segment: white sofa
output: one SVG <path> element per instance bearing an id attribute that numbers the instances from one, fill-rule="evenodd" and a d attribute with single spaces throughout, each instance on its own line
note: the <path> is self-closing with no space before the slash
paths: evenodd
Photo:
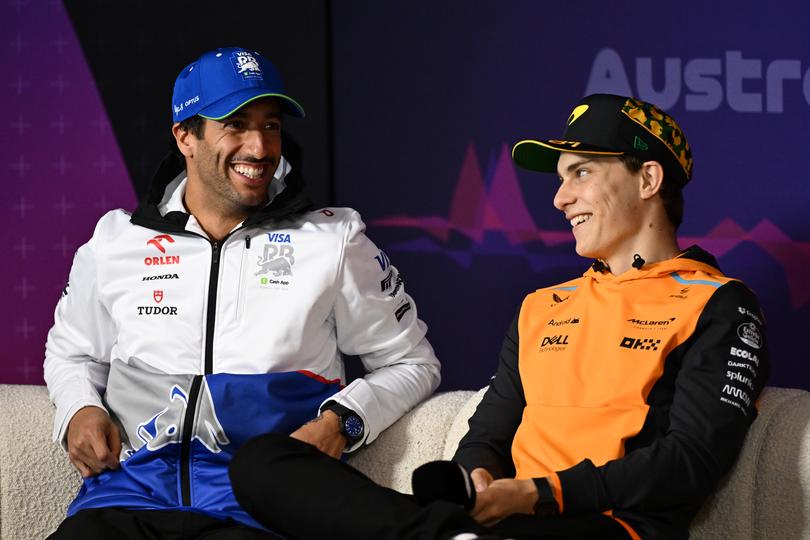
<path id="1" fill-rule="evenodd" d="M 705 540 L 810 539 L 810 392 L 768 387 L 761 398 L 760 414 L 748 436 L 739 461 L 691 527 L 691 538 Z M 0 385 L 0 540 L 43 539 L 57 527 L 81 480 L 61 450 L 51 442 L 52 409 L 43 386 Z M 466 420 L 471 415 L 483 392 L 456 391 L 436 395 L 418 407 L 382 434 L 374 444 L 353 455 L 349 463 L 381 483 L 402 491 L 410 491 L 410 473 L 419 464 L 431 460 L 450 457 L 466 428 Z"/>

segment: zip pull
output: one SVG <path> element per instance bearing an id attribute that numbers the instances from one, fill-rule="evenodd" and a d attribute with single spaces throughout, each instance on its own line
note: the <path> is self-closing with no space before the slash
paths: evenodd
<path id="1" fill-rule="evenodd" d="M 212 245 L 212 264 L 217 265 L 219 262 L 219 251 L 220 247 L 218 242 L 214 241 Z"/>
<path id="2" fill-rule="evenodd" d="M 245 246 L 248 251 L 250 248 L 250 243 L 251 239 L 250 235 L 246 235 L 245 240 Z"/>

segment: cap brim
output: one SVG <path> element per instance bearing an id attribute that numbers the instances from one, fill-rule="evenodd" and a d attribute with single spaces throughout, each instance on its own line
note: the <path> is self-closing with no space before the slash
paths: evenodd
<path id="1" fill-rule="evenodd" d="M 524 140 L 516 143 L 512 150 L 512 159 L 520 166 L 527 169 L 542 172 L 556 173 L 558 160 L 561 152 L 596 155 L 613 156 L 624 155 L 623 151 L 613 151 L 595 146 L 573 141 L 561 141 L 549 140 L 545 141 L 529 140 Z"/>
<path id="2" fill-rule="evenodd" d="M 260 98 L 269 97 L 278 98 L 282 112 L 296 117 L 305 118 L 305 112 L 302 106 L 294 99 L 284 94 L 278 93 L 270 93 L 261 88 L 246 88 L 225 97 L 199 111 L 199 115 L 205 118 L 213 120 L 220 120 L 229 116 L 250 102 Z"/>

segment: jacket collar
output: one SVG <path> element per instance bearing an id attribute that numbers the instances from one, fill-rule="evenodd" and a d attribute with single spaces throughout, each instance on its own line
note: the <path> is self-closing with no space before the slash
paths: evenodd
<path id="1" fill-rule="evenodd" d="M 185 162 L 184 157 L 173 151 L 164 158 L 154 176 L 150 189 L 131 216 L 131 223 L 164 232 L 183 232 L 190 217 L 181 204 L 172 203 L 172 196 L 176 195 L 185 177 Z M 257 225 L 267 221 L 290 217 L 311 209 L 312 205 L 304 190 L 304 182 L 302 177 L 293 171 L 287 161 L 283 160 L 279 178 L 280 182 L 272 187 L 271 199 L 270 203 L 249 216 L 242 226 Z"/>

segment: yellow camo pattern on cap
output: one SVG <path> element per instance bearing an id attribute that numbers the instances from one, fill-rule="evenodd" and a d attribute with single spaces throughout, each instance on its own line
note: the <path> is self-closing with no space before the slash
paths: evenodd
<path id="1" fill-rule="evenodd" d="M 621 111 L 635 122 L 643 127 L 664 144 L 674 155 L 685 172 L 687 180 L 691 178 L 693 162 L 691 149 L 682 131 L 675 120 L 654 105 L 633 99 L 628 99 Z"/>

